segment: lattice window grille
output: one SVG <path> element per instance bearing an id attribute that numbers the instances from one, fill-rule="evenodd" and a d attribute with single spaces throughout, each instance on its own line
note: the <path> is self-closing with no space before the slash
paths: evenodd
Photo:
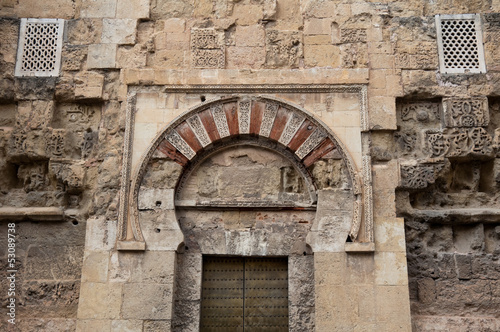
<path id="1" fill-rule="evenodd" d="M 486 72 L 484 57 L 483 42 L 480 16 L 476 14 L 465 14 L 461 15 L 435 15 L 437 32 L 440 70 L 443 73 L 482 73 Z"/>
<path id="2" fill-rule="evenodd" d="M 15 76 L 40 76 L 44 77 L 51 76 L 58 76 L 60 69 L 62 44 L 64 25 L 64 20 L 60 19 L 29 19 L 21 18 L 20 34 L 15 72 Z"/>

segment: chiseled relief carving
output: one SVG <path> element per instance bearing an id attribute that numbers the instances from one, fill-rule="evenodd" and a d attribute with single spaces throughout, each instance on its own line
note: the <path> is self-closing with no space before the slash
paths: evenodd
<path id="1" fill-rule="evenodd" d="M 250 100 L 246 100 L 244 101 L 240 101 L 239 104 L 238 115 L 239 133 L 242 134 L 249 134 L 250 132 L 250 126 L 251 106 L 251 102 Z"/>
<path id="2" fill-rule="evenodd" d="M 474 128 L 462 128 L 446 129 L 442 132 L 436 132 L 430 131 L 426 133 L 426 139 L 430 155 L 431 158 L 442 157 L 459 157 L 466 156 L 470 154 L 487 155 L 491 155 L 493 152 L 493 139 L 485 129 L 481 127 Z"/>
<path id="3" fill-rule="evenodd" d="M 401 120 L 406 121 L 413 120 L 421 122 L 434 121 L 439 121 L 441 117 L 440 116 L 439 104 L 430 102 L 414 102 L 403 104 L 401 108 Z"/>
<path id="4" fill-rule="evenodd" d="M 52 134 L 49 138 L 47 144 L 47 151 L 49 155 L 56 157 L 62 157 L 63 153 L 64 153 L 65 139 L 65 130 L 63 129 L 53 129 Z"/>
<path id="5" fill-rule="evenodd" d="M 416 144 L 417 140 L 417 135 L 416 133 L 412 131 L 413 132 L 398 132 L 394 133 L 394 137 L 398 146 L 398 149 L 402 155 L 407 155 L 414 151 L 415 149 Z"/>
<path id="6" fill-rule="evenodd" d="M 225 52 L 224 33 L 211 29 L 191 29 L 191 41 L 192 63 L 194 68 L 225 68 Z"/>
<path id="7" fill-rule="evenodd" d="M 288 145 L 302 124 L 305 120 L 305 117 L 299 115 L 294 112 L 293 111 L 291 116 L 288 120 L 284 130 L 280 138 L 279 137 L 279 142 L 284 145 Z"/>
<path id="8" fill-rule="evenodd" d="M 341 43 L 347 43 L 366 42 L 367 40 L 367 33 L 366 29 L 354 29 L 348 28 L 346 29 L 341 29 L 340 31 L 340 35 Z"/>
<path id="9" fill-rule="evenodd" d="M 322 130 L 318 128 L 316 128 L 316 129 L 305 141 L 297 150 L 295 153 L 300 159 L 304 158 L 317 146 L 326 138 L 326 133 Z"/>
<path id="10" fill-rule="evenodd" d="M 25 192 L 38 191 L 45 189 L 49 184 L 49 180 L 46 175 L 46 170 L 44 164 L 38 164 L 26 165 L 24 164 L 19 166 L 17 177 L 23 181 L 23 187 Z"/>
<path id="11" fill-rule="evenodd" d="M 181 153 L 187 158 L 190 160 L 195 157 L 196 153 L 194 151 L 184 140 L 173 128 L 171 131 L 167 133 L 165 137 L 169 143 L 170 143 Z"/>
<path id="12" fill-rule="evenodd" d="M 201 121 L 201 120 L 197 114 L 195 114 L 195 115 L 187 119 L 187 122 L 195 134 L 197 138 L 203 147 L 205 147 L 211 143 L 211 141 L 206 130 Z"/>
<path id="13" fill-rule="evenodd" d="M 15 154 L 20 154 L 27 151 L 27 134 L 23 131 L 17 131 L 19 132 L 14 132 L 11 136 L 10 146 L 10 150 Z"/>
<path id="14" fill-rule="evenodd" d="M 443 168 L 443 164 L 437 165 L 401 165 L 400 169 L 401 181 L 400 186 L 404 188 L 413 189 L 424 189 L 430 184 L 435 182 L 437 173 Z"/>
<path id="15" fill-rule="evenodd" d="M 223 104 L 217 104 L 211 108 L 211 110 L 214 120 L 215 123 L 220 136 L 222 138 L 230 136 L 230 132 L 229 129 L 225 112 L 223 109 Z"/>
<path id="16" fill-rule="evenodd" d="M 66 114 L 68 118 L 68 121 L 74 123 L 85 124 L 89 123 L 93 118 L 94 116 L 95 110 L 93 107 L 85 105 L 72 105 L 66 110 Z"/>
<path id="17" fill-rule="evenodd" d="M 278 104 L 274 103 L 266 103 L 265 109 L 263 114 L 262 119 L 260 130 L 260 135 L 265 137 L 269 137 L 271 130 L 273 126 L 274 122 L 279 106 Z"/>
<path id="18" fill-rule="evenodd" d="M 83 137 L 81 145 L 81 158 L 84 159 L 88 158 L 90 155 L 94 146 L 96 139 L 97 139 L 96 134 L 91 131 L 86 131 L 83 133 Z"/>
<path id="19" fill-rule="evenodd" d="M 443 104 L 445 125 L 448 127 L 476 127 L 487 126 L 489 122 L 488 106 L 486 98 L 468 99 L 453 99 L 451 98 L 443 100 Z"/>

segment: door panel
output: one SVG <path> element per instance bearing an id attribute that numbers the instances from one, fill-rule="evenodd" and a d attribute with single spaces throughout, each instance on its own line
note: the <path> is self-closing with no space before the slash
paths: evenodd
<path id="1" fill-rule="evenodd" d="M 220 332 L 238 331 L 253 332 L 283 332 L 288 331 L 288 271 L 287 258 L 242 258 L 204 257 L 203 264 L 203 274 L 201 312 L 200 331 L 205 332 L 215 331 Z"/>

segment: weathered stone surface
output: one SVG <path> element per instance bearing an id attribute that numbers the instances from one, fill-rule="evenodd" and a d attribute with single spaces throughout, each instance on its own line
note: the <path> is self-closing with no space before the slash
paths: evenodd
<path id="1" fill-rule="evenodd" d="M 168 320 L 171 319 L 172 309 L 172 297 L 173 293 L 172 284 L 168 285 L 162 284 L 131 283 L 123 285 L 123 295 L 124 299 L 121 311 L 122 317 L 126 319 Z"/>

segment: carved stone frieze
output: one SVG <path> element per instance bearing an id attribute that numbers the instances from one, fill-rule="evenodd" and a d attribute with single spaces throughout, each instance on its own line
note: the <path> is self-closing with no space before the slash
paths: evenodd
<path id="1" fill-rule="evenodd" d="M 260 130 L 260 135 L 265 137 L 269 137 L 271 130 L 273 126 L 274 122 L 279 106 L 277 103 L 271 103 L 267 102 L 265 107 L 262 119 Z"/>
<path id="2" fill-rule="evenodd" d="M 195 114 L 195 115 L 187 119 L 187 122 L 195 134 L 197 138 L 203 147 L 205 147 L 211 143 L 211 141 L 206 130 L 201 121 L 201 120 L 197 114 Z"/>
<path id="3" fill-rule="evenodd" d="M 84 186 L 84 178 L 85 174 L 84 167 L 79 164 L 75 164 L 69 161 L 56 161 L 58 162 L 51 161 L 49 164 L 50 171 L 53 175 L 63 187 L 63 190 L 73 192 L 82 190 Z"/>
<path id="4" fill-rule="evenodd" d="M 456 99 L 453 98 L 443 99 L 444 120 L 446 127 L 480 127 L 487 126 L 489 122 L 488 104 L 486 98 Z"/>
<path id="5" fill-rule="evenodd" d="M 97 139 L 96 134 L 98 134 L 91 131 L 85 131 L 83 134 L 81 145 L 81 158 L 84 159 L 88 158 L 90 155 L 94 146 L 95 142 Z"/>
<path id="6" fill-rule="evenodd" d="M 437 173 L 443 168 L 443 164 L 437 165 L 414 165 L 410 166 L 406 165 L 401 165 L 400 169 L 401 181 L 400 187 L 411 189 L 424 189 L 430 184 L 434 183 L 436 179 Z"/>
<path id="7" fill-rule="evenodd" d="M 224 33 L 211 29 L 191 29 L 191 41 L 192 63 L 194 68 L 225 68 L 225 52 Z"/>
<path id="8" fill-rule="evenodd" d="M 493 144 L 493 139 L 485 129 L 480 127 L 474 128 L 464 128 L 446 129 L 442 132 L 430 131 L 426 133 L 426 141 L 431 159 L 432 158 L 441 157 L 463 157 L 471 155 L 484 156 L 490 156 L 494 153 Z"/>
<path id="9" fill-rule="evenodd" d="M 367 38 L 367 30 L 365 29 L 356 29 L 349 28 L 345 29 L 341 29 L 340 31 L 340 35 L 341 43 L 351 43 L 362 42 L 366 42 Z"/>
<path id="10" fill-rule="evenodd" d="M 302 124 L 305 120 L 305 117 L 299 115 L 293 112 L 291 116 L 288 120 L 284 130 L 280 138 L 279 137 L 279 142 L 284 145 L 288 145 Z"/>
<path id="11" fill-rule="evenodd" d="M 165 137 L 168 142 L 172 144 L 175 148 L 187 158 L 190 160 L 197 154 L 194 151 L 175 130 L 171 130 L 171 131 L 167 133 Z"/>
<path id="12" fill-rule="evenodd" d="M 27 134 L 23 131 L 17 131 L 19 132 L 15 132 L 11 135 L 10 148 L 9 150 L 14 154 L 17 155 L 26 152 L 27 146 Z"/>
<path id="13" fill-rule="evenodd" d="M 441 117 L 440 114 L 439 104 L 431 102 L 412 102 L 410 103 L 404 103 L 401 107 L 401 121 L 408 121 L 412 120 L 416 121 L 423 122 L 439 121 Z"/>
<path id="14" fill-rule="evenodd" d="M 45 189 L 49 185 L 49 181 L 47 177 L 45 164 L 30 164 L 26 165 L 24 164 L 19 166 L 17 177 L 23 181 L 23 187 L 26 192 L 36 191 L 40 191 Z"/>
<path id="15" fill-rule="evenodd" d="M 299 158 L 299 159 L 303 159 L 305 157 L 317 146 L 326 138 L 326 133 L 321 129 L 317 128 L 305 141 L 297 150 L 295 153 Z"/>
<path id="16" fill-rule="evenodd" d="M 53 129 L 52 134 L 49 138 L 47 142 L 47 153 L 49 156 L 58 157 L 62 157 L 64 152 L 65 144 L 65 137 L 66 131 L 63 129 Z"/>
<path id="17" fill-rule="evenodd" d="M 83 124 L 87 124 L 93 119 L 95 112 L 94 108 L 90 106 L 84 105 L 72 105 L 66 109 L 66 115 L 68 119 L 69 122 Z"/>
<path id="18" fill-rule="evenodd" d="M 250 130 L 250 126 L 251 106 L 251 102 L 250 100 L 246 100 L 244 101 L 240 101 L 239 104 L 238 116 L 239 132 L 241 134 L 249 134 Z"/>
<path id="19" fill-rule="evenodd" d="M 414 132 L 401 132 L 403 131 L 394 133 L 394 137 L 396 141 L 398 148 L 399 152 L 403 155 L 407 155 L 415 150 L 415 148 L 417 140 L 417 134 Z"/>
<path id="20" fill-rule="evenodd" d="M 295 68 L 299 66 L 299 61 L 302 56 L 302 42 L 301 44 L 302 37 L 300 32 L 296 31 L 288 31 L 266 30 L 266 66 L 270 68 L 276 68 L 285 66 Z"/>
<path id="21" fill-rule="evenodd" d="M 211 109 L 212 114 L 218 131 L 221 138 L 222 138 L 230 136 L 230 133 L 227 121 L 227 118 L 225 113 L 223 109 L 223 104 L 215 104 Z"/>

